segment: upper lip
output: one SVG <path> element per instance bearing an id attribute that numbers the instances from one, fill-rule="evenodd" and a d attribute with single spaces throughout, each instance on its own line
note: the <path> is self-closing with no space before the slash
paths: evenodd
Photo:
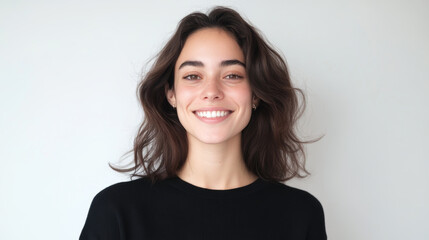
<path id="1" fill-rule="evenodd" d="M 193 111 L 194 112 L 209 111 L 227 111 L 232 112 L 232 110 L 221 107 L 203 107 L 205 108 L 200 108 Z"/>

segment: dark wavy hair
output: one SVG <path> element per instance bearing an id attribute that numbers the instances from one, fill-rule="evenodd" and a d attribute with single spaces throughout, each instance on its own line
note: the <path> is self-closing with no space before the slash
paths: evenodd
<path id="1" fill-rule="evenodd" d="M 302 113 L 305 106 L 305 98 L 302 91 L 292 86 L 287 66 L 281 55 L 274 50 L 263 38 L 254 27 L 249 24 L 234 10 L 223 7 L 215 7 L 207 14 L 196 12 L 189 14 L 181 20 L 175 33 L 156 57 L 151 68 L 138 85 L 137 94 L 143 108 L 145 116 L 136 136 L 133 149 L 125 154 L 134 152 L 134 161 L 126 167 L 121 168 L 111 167 L 120 172 L 131 172 L 131 177 L 148 177 L 154 181 L 176 176 L 177 172 L 185 163 L 188 152 L 188 144 L 186 131 L 180 123 L 176 112 L 168 102 L 166 96 L 166 91 L 174 86 L 174 67 L 188 36 L 200 29 L 207 28 L 219 28 L 233 35 L 244 53 L 246 66 L 246 71 L 253 94 L 259 99 L 258 107 L 252 114 L 249 124 L 242 130 L 242 142 L 241 146 L 244 160 L 248 169 L 260 178 L 272 181 L 285 181 L 295 177 L 305 177 L 308 173 L 305 168 L 305 156 L 303 144 L 311 141 L 302 141 L 296 136 L 295 123 Z M 299 95 L 303 98 L 300 105 Z"/>

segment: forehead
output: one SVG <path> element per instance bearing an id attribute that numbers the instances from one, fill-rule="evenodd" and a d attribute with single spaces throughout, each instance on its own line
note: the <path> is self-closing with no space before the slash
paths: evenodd
<path id="1" fill-rule="evenodd" d="M 202 61 L 204 63 L 219 62 L 230 59 L 235 59 L 244 62 L 244 56 L 242 51 L 240 47 L 233 36 L 229 33 L 219 28 L 205 28 L 195 32 L 190 35 L 187 39 L 176 63 L 176 70 L 180 64 L 185 61 L 194 60 Z"/>

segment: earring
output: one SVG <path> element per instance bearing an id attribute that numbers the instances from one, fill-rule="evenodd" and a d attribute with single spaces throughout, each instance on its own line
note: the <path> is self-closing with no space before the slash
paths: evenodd
<path id="1" fill-rule="evenodd" d="M 252 106 L 253 111 L 255 111 L 257 107 L 256 104 L 258 102 L 257 99 L 258 99 L 254 94 L 252 97 L 252 103 L 253 101 Z"/>
<path id="2" fill-rule="evenodd" d="M 172 104 L 173 109 L 175 109 L 176 108 L 176 104 Z"/>

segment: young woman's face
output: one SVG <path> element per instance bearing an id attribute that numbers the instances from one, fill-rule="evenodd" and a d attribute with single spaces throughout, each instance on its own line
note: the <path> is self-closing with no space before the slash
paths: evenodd
<path id="1" fill-rule="evenodd" d="M 241 132 L 249 122 L 252 110 L 252 93 L 246 73 L 244 64 L 245 64 L 243 52 L 233 37 L 226 32 L 218 28 L 207 28 L 199 30 L 188 37 L 175 65 L 174 89 L 168 90 L 167 97 L 170 103 L 177 108 L 178 117 L 182 125 L 186 129 L 189 141 L 198 141 L 210 144 L 223 143 L 241 137 Z"/>

